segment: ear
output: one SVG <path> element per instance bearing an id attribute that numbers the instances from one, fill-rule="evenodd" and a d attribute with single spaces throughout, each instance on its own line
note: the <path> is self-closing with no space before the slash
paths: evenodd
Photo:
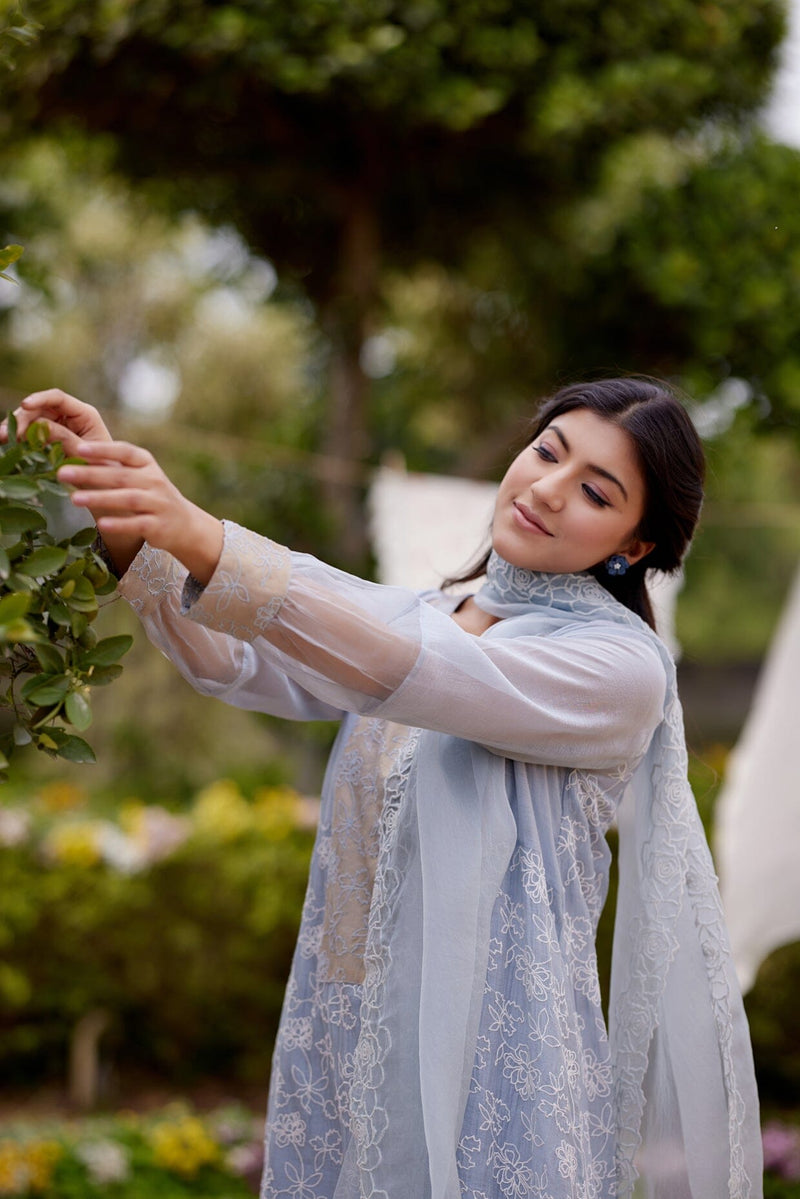
<path id="1" fill-rule="evenodd" d="M 632 565 L 644 558 L 655 548 L 656 543 L 642 540 L 634 537 L 621 547 L 617 552 L 623 555 L 628 561 L 630 565 Z"/>

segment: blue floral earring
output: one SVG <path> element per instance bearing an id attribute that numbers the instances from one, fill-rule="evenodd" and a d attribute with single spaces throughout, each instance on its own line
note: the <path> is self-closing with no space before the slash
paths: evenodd
<path id="1" fill-rule="evenodd" d="M 612 576 L 622 576 L 628 571 L 630 564 L 628 560 L 623 555 L 615 554 L 606 559 L 604 563 L 605 568 L 608 574 Z"/>

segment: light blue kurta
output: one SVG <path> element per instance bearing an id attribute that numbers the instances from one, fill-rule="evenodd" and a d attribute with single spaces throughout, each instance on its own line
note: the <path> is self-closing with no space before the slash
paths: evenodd
<path id="1" fill-rule="evenodd" d="M 305 906 L 274 1057 L 268 1114 L 263 1199 L 450 1199 L 460 1194 L 468 1199 L 610 1199 L 619 1192 L 614 1084 L 598 985 L 594 938 L 608 883 L 609 853 L 604 833 L 663 716 L 666 683 L 663 659 L 649 632 L 604 618 L 602 592 L 592 580 L 575 582 L 582 621 L 545 620 L 534 627 L 514 610 L 477 639 L 448 618 L 457 601 L 368 584 L 228 524 L 222 558 L 205 593 L 184 595 L 185 572 L 168 555 L 145 548 L 120 585 L 154 641 L 199 690 L 238 705 L 297 719 L 343 719 L 327 772 Z M 640 1082 L 649 1040 L 647 1002 L 630 1009 L 643 1025 L 622 1036 L 624 1071 Z M 623 1078 L 622 1103 L 636 1113 L 638 1097 Z M 749 1195 L 747 1187 L 728 1191 L 726 1176 L 712 1194 Z M 719 1074 L 719 1052 L 711 1046 L 712 1070 Z"/>
<path id="2" fill-rule="evenodd" d="M 608 850 L 603 833 L 613 812 L 606 787 L 601 797 L 561 768 L 543 768 L 532 793 L 529 767 L 509 761 L 507 776 L 511 808 L 518 828 L 517 842 L 492 913 L 490 951 L 471 1084 L 458 1145 L 458 1167 L 463 1196 L 474 1199 L 496 1196 L 613 1196 L 614 1126 L 608 1044 L 600 1004 L 593 939 L 607 884 Z M 407 773 L 400 768 L 404 755 L 413 754 L 417 733 L 380 720 L 347 715 L 333 753 L 323 793 L 321 818 L 300 934 L 274 1057 L 267 1133 L 268 1167 L 262 1195 L 332 1199 L 351 1136 L 350 1086 L 360 1029 L 359 1018 L 367 912 L 372 893 L 372 869 L 378 850 L 378 809 L 384 799 L 387 764 L 402 789 Z M 391 793 L 388 803 L 400 805 L 403 791 Z"/>

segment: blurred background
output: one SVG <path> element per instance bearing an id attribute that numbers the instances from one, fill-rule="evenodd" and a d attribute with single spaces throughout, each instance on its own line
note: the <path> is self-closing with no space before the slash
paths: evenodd
<path id="1" fill-rule="evenodd" d="M 380 541 L 366 500 L 383 470 L 437 478 L 440 487 L 498 480 L 541 396 L 584 375 L 646 372 L 684 387 L 709 457 L 708 502 L 677 601 L 675 628 L 695 794 L 711 837 L 725 824 L 731 911 L 765 903 L 760 932 L 748 934 L 747 998 L 764 1109 L 769 1195 L 800 1195 L 800 892 L 758 885 L 758 877 L 790 878 L 800 852 L 800 775 L 790 728 L 777 743 L 743 731 L 772 687 L 763 666 L 783 616 L 781 713 L 795 712 L 790 592 L 800 555 L 800 7 L 773 0 L 348 0 L 241 0 L 0 0 L 0 242 L 25 245 L 13 282 L 0 282 L 0 409 L 12 409 L 27 392 L 57 385 L 100 407 L 115 433 L 148 446 L 183 490 L 210 510 L 347 568 L 380 577 Z M 302 900 L 322 768 L 335 731 L 325 725 L 292 726 L 197 698 L 147 643 L 123 602 L 113 601 L 99 616 L 103 631 L 137 634 L 121 679 L 95 700 L 95 767 L 71 766 L 19 752 L 0 800 L 0 1194 L 237 1195 L 253 1187 L 272 1042 Z M 764 847 L 760 877 L 738 870 L 736 831 L 753 825 L 781 843 L 781 866 Z M 737 742 L 739 779 L 723 822 L 718 804 Z M 439 561 L 428 552 L 433 582 L 462 563 Z"/>

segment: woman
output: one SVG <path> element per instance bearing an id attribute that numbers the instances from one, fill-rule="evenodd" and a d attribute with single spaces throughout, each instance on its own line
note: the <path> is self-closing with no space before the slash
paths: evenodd
<path id="1" fill-rule="evenodd" d="M 199 690 L 238 705 L 292 718 L 343 719 L 324 785 L 321 818 L 304 913 L 273 1063 L 263 1196 L 302 1199 L 495 1199 L 597 1199 L 632 1195 L 637 1173 L 656 1199 L 744 1199 L 761 1194 L 757 1103 L 746 1026 L 728 952 L 713 871 L 690 791 L 673 663 L 653 630 L 645 583 L 647 569 L 676 570 L 691 537 L 702 501 L 703 451 L 684 409 L 667 388 L 649 381 L 617 379 L 565 388 L 544 406 L 528 446 L 514 459 L 499 488 L 484 586 L 464 601 L 440 591 L 423 597 L 359 580 L 205 513 L 180 495 L 144 449 L 113 441 L 95 410 L 57 391 L 23 400 L 20 422 L 41 417 L 88 465 L 63 467 L 59 477 L 74 486 L 73 503 L 90 508 L 121 579 L 120 590 L 138 611 L 149 635 Z M 608 1038 L 600 1005 L 593 937 L 607 888 L 609 854 L 604 833 L 615 816 L 620 828 L 620 879 Z"/>

